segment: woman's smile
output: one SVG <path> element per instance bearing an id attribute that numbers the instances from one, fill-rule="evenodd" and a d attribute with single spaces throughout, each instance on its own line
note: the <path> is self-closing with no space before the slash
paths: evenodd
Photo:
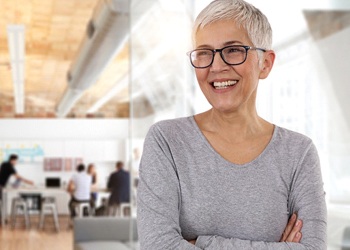
<path id="1" fill-rule="evenodd" d="M 227 89 L 231 87 L 232 87 L 238 83 L 238 81 L 236 80 L 228 80 L 226 81 L 215 81 L 211 82 L 211 84 L 216 90 Z"/>

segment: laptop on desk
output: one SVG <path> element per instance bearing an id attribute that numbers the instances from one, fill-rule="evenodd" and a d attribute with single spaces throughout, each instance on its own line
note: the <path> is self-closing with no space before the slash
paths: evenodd
<path id="1" fill-rule="evenodd" d="M 60 188 L 61 186 L 61 182 L 60 178 L 50 177 L 49 177 L 45 179 L 45 187 L 48 188 Z"/>

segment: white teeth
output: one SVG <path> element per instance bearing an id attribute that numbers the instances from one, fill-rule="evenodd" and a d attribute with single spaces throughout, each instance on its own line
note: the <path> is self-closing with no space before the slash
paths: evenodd
<path id="1" fill-rule="evenodd" d="M 238 82 L 239 81 L 227 81 L 223 82 L 214 82 L 213 85 L 216 89 L 222 89 L 226 88 L 230 86 L 232 86 Z"/>

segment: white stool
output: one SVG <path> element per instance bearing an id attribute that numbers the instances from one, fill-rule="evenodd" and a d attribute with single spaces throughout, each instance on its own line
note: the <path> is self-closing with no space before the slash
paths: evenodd
<path id="1" fill-rule="evenodd" d="M 11 211 L 11 215 L 12 229 L 14 229 L 16 224 L 17 212 L 18 209 L 22 209 L 23 215 L 24 215 L 25 225 L 27 229 L 30 227 L 30 221 L 29 217 L 28 206 L 26 200 L 22 198 L 18 197 L 17 198 L 13 198 L 12 203 Z"/>
<path id="2" fill-rule="evenodd" d="M 118 204 L 110 205 L 108 207 L 108 215 L 111 216 L 121 217 L 125 217 L 124 209 L 127 208 L 129 208 L 131 214 L 131 203 L 122 203 Z"/>
<path id="3" fill-rule="evenodd" d="M 46 197 L 42 199 L 40 216 L 39 229 L 43 229 L 45 219 L 45 215 L 51 213 L 53 218 L 56 231 L 59 232 L 59 225 L 57 208 L 56 204 L 55 199 L 54 197 Z"/>
<path id="4" fill-rule="evenodd" d="M 88 215 L 91 216 L 92 214 L 91 206 L 89 201 L 85 201 L 87 202 L 73 202 L 72 207 L 73 205 L 76 214 L 76 218 L 80 218 L 84 217 L 84 209 L 87 209 L 88 211 Z M 72 227 L 74 218 L 72 217 L 71 216 L 68 225 L 69 230 Z"/>
<path id="5" fill-rule="evenodd" d="M 121 203 L 119 209 L 120 207 L 120 215 L 121 217 L 125 217 L 124 209 L 127 208 L 129 208 L 130 212 L 131 215 L 131 208 L 132 210 L 131 205 L 131 203 Z"/>
<path id="6" fill-rule="evenodd" d="M 89 215 L 93 214 L 91 213 L 91 209 L 90 202 L 76 202 L 78 203 L 74 203 L 76 204 L 74 205 L 76 209 L 77 217 L 83 217 L 84 215 L 84 209 L 86 208 L 88 211 Z"/>

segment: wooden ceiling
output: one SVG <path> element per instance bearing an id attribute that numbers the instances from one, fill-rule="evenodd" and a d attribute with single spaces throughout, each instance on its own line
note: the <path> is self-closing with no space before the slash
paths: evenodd
<path id="1" fill-rule="evenodd" d="M 25 112 L 23 117 L 55 117 L 55 109 L 60 100 L 67 85 L 66 75 L 71 64 L 77 55 L 79 47 L 85 35 L 86 26 L 98 1 L 99 0 L 0 0 L 0 117 L 16 117 L 14 110 L 13 88 L 9 55 L 8 41 L 6 28 L 8 24 L 24 24 L 26 28 L 25 37 L 26 42 L 25 67 Z M 92 105 L 112 88 L 116 81 L 126 74 L 128 69 L 128 49 L 126 45 L 123 50 L 105 71 L 96 84 L 87 90 L 68 116 L 75 117 L 86 117 L 86 112 Z M 98 112 L 98 116 L 109 117 L 128 116 L 128 104 L 119 104 L 118 100 L 127 97 L 127 88 L 101 108 Z"/>

